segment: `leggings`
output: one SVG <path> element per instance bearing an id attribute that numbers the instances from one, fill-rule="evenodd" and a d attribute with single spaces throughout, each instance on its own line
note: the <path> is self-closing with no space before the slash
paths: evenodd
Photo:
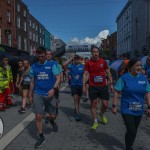
<path id="1" fill-rule="evenodd" d="M 124 121 L 127 131 L 125 135 L 125 140 L 126 150 L 132 150 L 132 148 L 134 141 L 136 137 L 138 127 L 140 123 L 142 116 L 143 115 L 137 116 L 136 116 L 128 114 L 122 114 L 122 117 Z"/>

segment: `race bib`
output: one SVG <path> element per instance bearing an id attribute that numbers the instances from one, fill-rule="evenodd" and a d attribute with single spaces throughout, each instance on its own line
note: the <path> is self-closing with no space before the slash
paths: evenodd
<path id="1" fill-rule="evenodd" d="M 80 76 L 78 75 L 73 77 L 76 78 L 74 79 L 78 80 Z"/>
<path id="2" fill-rule="evenodd" d="M 142 110 L 142 104 L 139 102 L 133 102 L 129 104 L 129 110 L 136 111 Z"/>
<path id="3" fill-rule="evenodd" d="M 94 82 L 96 83 L 103 82 L 103 77 L 101 76 L 94 76 Z"/>
<path id="4" fill-rule="evenodd" d="M 24 84 L 30 84 L 30 77 L 29 76 L 25 76 L 24 79 Z"/>

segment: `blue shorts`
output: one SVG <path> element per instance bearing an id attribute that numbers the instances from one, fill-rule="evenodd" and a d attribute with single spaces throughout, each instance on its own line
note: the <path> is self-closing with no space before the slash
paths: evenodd
<path id="1" fill-rule="evenodd" d="M 72 96 L 76 95 L 81 96 L 82 96 L 82 86 L 80 85 L 71 85 L 71 88 Z"/>

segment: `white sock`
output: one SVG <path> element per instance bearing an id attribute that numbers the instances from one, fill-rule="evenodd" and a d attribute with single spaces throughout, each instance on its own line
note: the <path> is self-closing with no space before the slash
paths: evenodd
<path id="1" fill-rule="evenodd" d="M 94 119 L 94 123 L 98 123 L 97 119 Z"/>

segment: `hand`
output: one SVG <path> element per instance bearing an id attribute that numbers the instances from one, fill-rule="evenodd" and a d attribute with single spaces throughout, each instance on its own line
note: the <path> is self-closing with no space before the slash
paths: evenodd
<path id="1" fill-rule="evenodd" d="M 114 92 L 114 88 L 112 84 L 110 84 L 110 91 L 113 92 Z"/>
<path id="2" fill-rule="evenodd" d="M 147 109 L 147 117 L 150 117 L 150 109 Z"/>
<path id="3" fill-rule="evenodd" d="M 117 112 L 117 107 L 113 107 L 112 110 L 112 112 L 115 116 Z"/>
<path id="4" fill-rule="evenodd" d="M 54 91 L 55 93 L 54 89 L 51 89 L 48 93 L 48 97 L 53 97 L 54 95 Z"/>

